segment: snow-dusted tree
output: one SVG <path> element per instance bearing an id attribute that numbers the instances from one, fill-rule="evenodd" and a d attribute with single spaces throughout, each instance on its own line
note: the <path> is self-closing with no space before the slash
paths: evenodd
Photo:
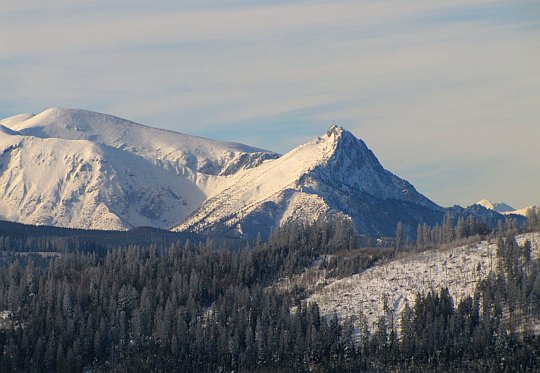
<path id="1" fill-rule="evenodd" d="M 403 223 L 400 220 L 397 224 L 396 229 L 396 240 L 395 247 L 396 245 L 396 250 L 398 250 L 402 249 L 405 245 L 405 235 Z"/>

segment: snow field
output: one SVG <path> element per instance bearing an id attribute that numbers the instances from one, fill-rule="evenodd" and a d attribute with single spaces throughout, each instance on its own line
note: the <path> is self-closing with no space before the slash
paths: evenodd
<path id="1" fill-rule="evenodd" d="M 383 315 L 383 302 L 385 298 L 397 322 L 406 302 L 412 307 L 417 293 L 426 293 L 431 290 L 439 293 L 440 287 L 447 287 L 456 304 L 465 297 L 472 296 L 478 282 L 487 276 L 491 269 L 496 270 L 498 265 L 496 254 L 496 243 L 484 241 L 479 243 L 441 250 L 432 250 L 414 254 L 369 269 L 359 274 L 337 280 L 331 280 L 324 286 L 319 288 L 308 298 L 308 302 L 316 302 L 325 316 L 336 313 L 342 318 L 354 316 L 365 320 L 371 329 L 375 326 L 379 317 Z M 533 258 L 537 261 L 540 254 L 540 233 L 519 235 L 517 239 L 521 245 L 527 239 L 531 241 L 533 249 Z"/>

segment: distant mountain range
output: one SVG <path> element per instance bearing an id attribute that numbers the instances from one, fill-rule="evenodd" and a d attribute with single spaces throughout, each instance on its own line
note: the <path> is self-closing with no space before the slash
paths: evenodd
<path id="1" fill-rule="evenodd" d="M 483 199 L 476 203 L 476 204 L 484 207 L 489 210 L 495 211 L 501 214 L 506 215 L 518 215 L 526 217 L 531 210 L 537 207 L 533 205 L 518 209 L 516 209 L 507 204 L 503 202 L 493 203 L 486 199 Z"/>
<path id="2" fill-rule="evenodd" d="M 168 131 L 155 129 L 112 116 L 83 110 L 53 108 L 36 115 L 24 114 L 2 120 L 0 130 L 0 216 L 5 219 L 30 224 L 40 224 L 66 227 L 116 230 L 142 226 L 169 228 L 176 225 L 208 199 L 227 185 L 227 176 L 247 168 L 255 167 L 267 159 L 277 158 L 278 154 L 240 144 L 215 141 Z"/>
<path id="3" fill-rule="evenodd" d="M 272 229 L 287 222 L 339 218 L 350 219 L 359 233 L 371 235 L 393 235 L 398 221 L 402 221 L 412 232 L 418 223 L 434 224 L 441 221 L 446 210 L 421 194 L 409 183 L 383 168 L 371 150 L 351 133 L 334 125 L 323 135 L 283 155 L 241 144 L 216 141 L 149 127 L 112 116 L 83 110 L 52 108 L 37 115 L 24 114 L 0 120 L 0 219 L 32 224 L 89 229 L 121 230 L 145 226 L 189 232 L 253 237 L 259 233 L 266 237 Z M 500 209 L 513 209 L 509 206 L 480 204 L 488 215 L 499 216 Z"/>
<path id="4" fill-rule="evenodd" d="M 476 204 L 484 207 L 488 209 L 496 211 L 500 213 L 509 212 L 513 211 L 516 209 L 503 202 L 497 203 L 493 203 L 487 199 L 483 199 L 476 203 Z"/>

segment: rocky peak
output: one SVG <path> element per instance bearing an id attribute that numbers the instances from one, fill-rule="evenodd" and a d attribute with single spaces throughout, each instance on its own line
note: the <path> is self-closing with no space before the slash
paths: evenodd
<path id="1" fill-rule="evenodd" d="M 344 130 L 341 126 L 339 126 L 334 123 L 329 127 L 329 128 L 326 133 L 326 136 L 330 138 L 330 137 L 334 136 L 335 137 L 340 137 L 342 134 Z"/>

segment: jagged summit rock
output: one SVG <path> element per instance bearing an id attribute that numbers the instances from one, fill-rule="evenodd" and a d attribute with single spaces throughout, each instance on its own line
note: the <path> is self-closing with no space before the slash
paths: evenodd
<path id="1" fill-rule="evenodd" d="M 336 138 L 340 138 L 344 131 L 343 127 L 336 125 L 338 124 L 333 123 L 329 128 L 326 133 L 327 137 L 330 138 L 333 136 Z"/>

